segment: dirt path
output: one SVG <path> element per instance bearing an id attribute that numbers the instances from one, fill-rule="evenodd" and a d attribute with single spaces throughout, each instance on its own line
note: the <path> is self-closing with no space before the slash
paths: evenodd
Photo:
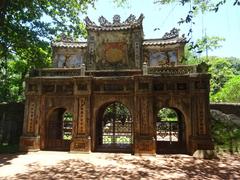
<path id="1" fill-rule="evenodd" d="M 199 160 L 187 155 L 168 155 L 146 156 L 135 156 L 128 154 L 99 153 L 83 154 L 72 154 L 65 152 L 54 152 L 40 151 L 40 152 L 16 155 L 0 155 L 0 179 L 112 179 L 162 179 L 236 179 L 240 179 L 240 157 L 234 156 L 229 156 L 225 157 L 220 160 Z"/>

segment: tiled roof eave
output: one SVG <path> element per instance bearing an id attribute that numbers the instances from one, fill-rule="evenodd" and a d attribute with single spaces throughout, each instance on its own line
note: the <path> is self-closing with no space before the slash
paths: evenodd
<path id="1" fill-rule="evenodd" d="M 123 26 L 87 26 L 87 30 L 100 31 L 114 31 L 123 30 L 127 30 L 137 28 L 142 26 L 138 24 L 135 25 L 133 25 L 129 26 L 131 25 Z"/>
<path id="2" fill-rule="evenodd" d="M 172 45 L 181 44 L 185 44 L 185 42 L 174 42 L 172 43 L 144 43 L 141 45 L 146 46 L 159 46 Z"/>
<path id="3" fill-rule="evenodd" d="M 64 48 L 81 48 L 83 49 L 87 47 L 87 42 L 53 42 L 52 45 L 52 47 L 56 47 L 57 49 L 57 47 Z"/>
<path id="4" fill-rule="evenodd" d="M 182 44 L 186 44 L 186 40 L 184 39 L 149 39 L 149 40 L 147 39 L 143 41 L 142 45 L 145 46 L 163 46 L 167 45 Z"/>

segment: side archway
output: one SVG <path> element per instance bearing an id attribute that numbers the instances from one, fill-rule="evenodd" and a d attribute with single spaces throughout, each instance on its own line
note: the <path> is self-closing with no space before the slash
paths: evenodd
<path id="1" fill-rule="evenodd" d="M 69 151 L 70 149 L 70 144 L 72 139 L 73 119 L 73 115 L 70 111 L 69 113 L 66 108 L 56 108 L 54 109 L 48 113 L 45 124 L 45 144 L 44 149 L 49 150 L 58 150 Z"/>
<path id="2" fill-rule="evenodd" d="M 156 148 L 156 152 L 160 154 L 165 153 L 165 154 L 172 153 L 170 154 L 179 153 L 186 153 L 186 132 L 184 116 L 181 112 L 181 111 L 175 108 L 170 107 L 165 107 L 160 109 L 157 113 L 156 118 Z"/>

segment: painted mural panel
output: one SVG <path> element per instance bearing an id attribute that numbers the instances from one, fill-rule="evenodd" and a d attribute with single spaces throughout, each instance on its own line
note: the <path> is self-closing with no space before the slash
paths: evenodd
<path id="1" fill-rule="evenodd" d="M 62 53 L 62 55 L 59 55 L 55 58 L 57 58 L 57 67 L 59 68 L 63 68 L 64 66 L 65 61 L 65 57 Z"/>
<path id="2" fill-rule="evenodd" d="M 169 58 L 169 62 L 172 63 L 177 63 L 177 55 L 176 51 L 169 51 L 168 54 Z"/>
<path id="3" fill-rule="evenodd" d="M 76 67 L 80 67 L 82 63 L 82 56 L 80 55 L 71 55 L 67 61 L 66 63 L 67 67 L 72 68 Z"/>
<path id="4" fill-rule="evenodd" d="M 65 68 L 63 67 L 71 68 L 80 67 L 83 61 L 82 55 L 69 55 L 66 57 L 65 55 L 61 54 L 56 57 L 57 59 L 57 67 L 60 68 Z"/>
<path id="5" fill-rule="evenodd" d="M 167 64 L 172 63 L 177 63 L 177 55 L 176 51 L 170 51 L 166 52 L 156 52 L 150 53 L 150 66 L 158 66 Z"/>
<path id="6" fill-rule="evenodd" d="M 157 66 L 162 65 L 168 63 L 168 58 L 166 53 L 164 52 L 153 52 L 155 53 L 151 53 L 150 56 L 150 66 Z"/>

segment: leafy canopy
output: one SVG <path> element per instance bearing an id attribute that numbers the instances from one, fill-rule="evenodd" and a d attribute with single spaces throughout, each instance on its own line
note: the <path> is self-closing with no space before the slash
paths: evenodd
<path id="1" fill-rule="evenodd" d="M 19 101 L 23 98 L 23 89 L 22 84 L 25 76 L 30 68 L 49 67 L 51 60 L 51 53 L 50 42 L 53 38 L 58 37 L 61 33 L 65 33 L 70 36 L 77 38 L 80 36 L 84 37 L 86 33 L 81 17 L 86 11 L 89 5 L 94 5 L 94 0 L 1 0 L 0 3 L 0 84 L 0 102 Z"/>
<path id="2" fill-rule="evenodd" d="M 239 103 L 240 101 L 240 90 L 239 92 L 240 86 L 240 77 L 239 75 L 232 78 L 228 81 L 226 83 L 222 89 L 215 95 L 212 98 L 213 101 L 218 102 L 232 102 Z"/>

